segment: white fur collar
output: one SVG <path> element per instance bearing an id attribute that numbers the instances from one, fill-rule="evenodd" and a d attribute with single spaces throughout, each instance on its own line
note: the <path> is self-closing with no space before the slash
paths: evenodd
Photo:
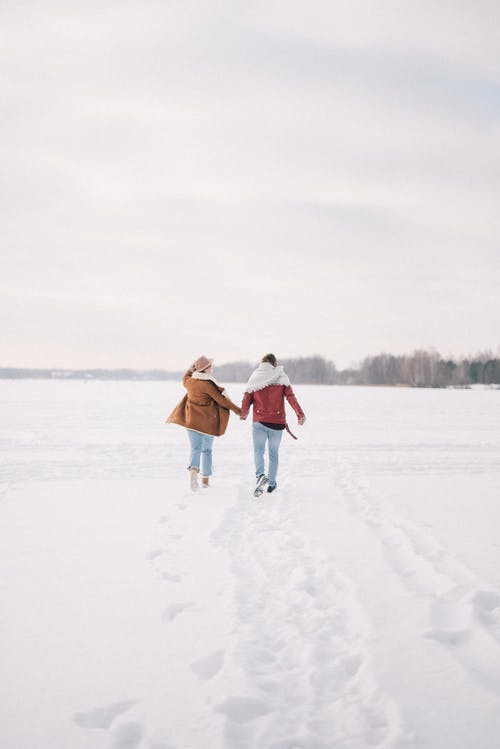
<path id="1" fill-rule="evenodd" d="M 192 378 L 194 379 L 212 381 L 221 391 L 222 395 L 227 396 L 226 392 L 220 384 L 216 381 L 212 375 L 207 374 L 203 372 L 194 371 L 192 374 Z"/>
<path id="2" fill-rule="evenodd" d="M 287 386 L 291 384 L 288 377 L 284 371 L 284 367 L 282 366 L 273 367 L 269 362 L 262 362 L 252 374 L 249 379 L 245 391 L 248 392 L 254 392 L 262 389 L 270 385 L 282 385 Z"/>

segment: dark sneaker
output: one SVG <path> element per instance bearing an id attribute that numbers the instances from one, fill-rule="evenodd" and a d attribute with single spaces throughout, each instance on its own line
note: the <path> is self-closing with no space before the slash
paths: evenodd
<path id="1" fill-rule="evenodd" d="M 263 492 L 268 480 L 266 476 L 263 474 L 259 476 L 258 475 L 256 486 L 254 492 L 254 497 L 258 497 L 262 495 Z"/>
<path id="2" fill-rule="evenodd" d="M 272 493 L 277 487 L 277 485 L 275 484 L 273 485 L 268 485 L 267 490 L 268 493 Z"/>

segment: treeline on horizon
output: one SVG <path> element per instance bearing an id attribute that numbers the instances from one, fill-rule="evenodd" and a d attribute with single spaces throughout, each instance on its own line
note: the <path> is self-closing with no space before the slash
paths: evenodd
<path id="1" fill-rule="evenodd" d="M 156 369 L 152 370 L 138 370 L 129 368 L 115 369 L 65 369 L 59 368 L 55 369 L 0 367 L 0 379 L 38 379 L 71 380 L 91 380 L 158 381 L 173 380 L 181 378 L 184 373 Z"/>
<path id="2" fill-rule="evenodd" d="M 358 367 L 338 370 L 333 362 L 319 355 L 281 360 L 293 384 L 402 386 L 439 388 L 448 387 L 467 387 L 478 384 L 491 385 L 500 385 L 500 359 L 493 356 L 491 352 L 483 352 L 471 357 L 457 360 L 444 358 L 435 350 L 417 350 L 410 354 L 396 356 L 385 353 L 365 358 Z M 159 381 L 180 379 L 183 373 L 162 370 L 102 369 L 71 370 L 67 369 L 46 369 L 0 368 L 0 379 L 42 379 Z M 215 366 L 215 377 L 221 382 L 246 382 L 257 363 L 239 361 Z"/>
<path id="3" fill-rule="evenodd" d="M 365 358 L 357 368 L 338 370 L 333 362 L 319 355 L 307 357 L 280 359 L 292 383 L 303 384 L 400 386 L 441 388 L 446 387 L 466 387 L 476 384 L 500 384 L 500 358 L 494 358 L 491 352 L 480 353 L 473 357 L 456 360 L 450 358 L 444 359 L 437 351 L 417 350 L 412 353 L 398 356 L 385 353 Z M 248 363 L 236 362 L 217 367 L 216 376 L 223 382 L 244 382 L 254 367 Z"/>

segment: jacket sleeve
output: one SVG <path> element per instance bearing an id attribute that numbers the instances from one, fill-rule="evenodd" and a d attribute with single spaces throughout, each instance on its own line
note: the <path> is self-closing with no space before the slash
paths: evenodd
<path id="1" fill-rule="evenodd" d="M 238 415 L 240 415 L 241 411 L 239 407 L 233 403 L 230 399 L 221 394 L 216 386 L 212 383 L 211 383 L 210 391 L 210 395 L 218 404 L 227 409 L 232 411 Z"/>
<path id="2" fill-rule="evenodd" d="M 289 385 L 284 388 L 284 394 L 287 400 L 295 412 L 298 418 L 299 417 L 305 416 L 295 396 L 291 386 Z"/>
<path id="3" fill-rule="evenodd" d="M 190 367 L 186 372 L 183 377 L 183 386 L 186 387 L 186 383 L 192 376 L 193 371 Z"/>
<path id="4" fill-rule="evenodd" d="M 244 419 L 247 417 L 250 407 L 253 402 L 253 392 L 245 392 L 242 403 L 241 410 L 241 415 Z"/>

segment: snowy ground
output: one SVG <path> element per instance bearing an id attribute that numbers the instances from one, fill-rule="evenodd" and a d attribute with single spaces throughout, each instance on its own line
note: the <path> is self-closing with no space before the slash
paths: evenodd
<path id="1" fill-rule="evenodd" d="M 439 391 L 395 389 L 295 387 L 308 419 L 297 443 L 283 436 L 278 492 L 253 500 L 250 425 L 231 418 L 228 434 L 216 441 L 213 486 L 197 496 L 187 492 L 187 439 L 182 429 L 162 423 L 183 392 L 176 383 L 5 382 L 0 382 L 0 563 L 2 696 L 0 746 L 6 749 L 414 749 L 493 749 L 499 745 L 500 724 L 500 390 Z M 237 401 L 242 386 L 232 385 L 228 391 Z"/>

